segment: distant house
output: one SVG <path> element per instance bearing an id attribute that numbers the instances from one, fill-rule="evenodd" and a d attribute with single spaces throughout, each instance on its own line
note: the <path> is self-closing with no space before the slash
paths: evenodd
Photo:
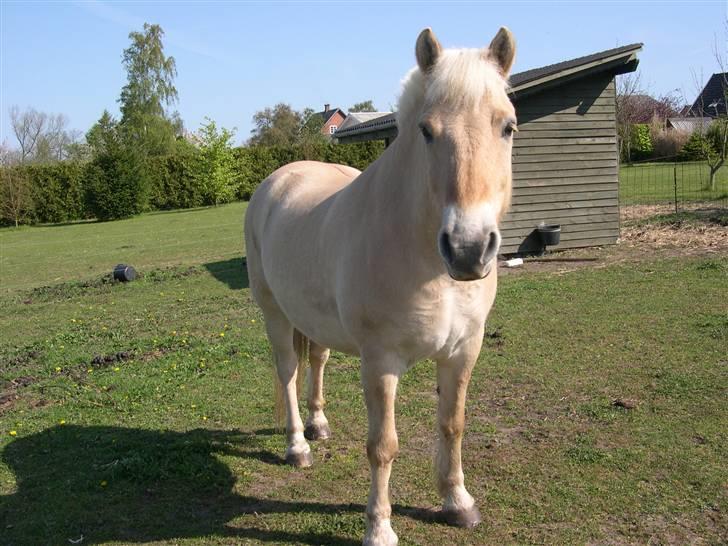
<path id="1" fill-rule="evenodd" d="M 331 140 L 332 136 L 345 120 L 347 116 L 345 112 L 338 108 L 331 108 L 329 104 L 325 104 L 323 111 L 312 114 L 312 118 L 317 116 L 321 121 L 321 133 L 327 138 Z"/>
<path id="2" fill-rule="evenodd" d="M 691 115 L 701 117 L 708 117 L 714 119 L 722 115 L 728 114 L 726 102 L 726 93 L 728 93 L 728 72 L 713 74 L 691 107 Z"/>

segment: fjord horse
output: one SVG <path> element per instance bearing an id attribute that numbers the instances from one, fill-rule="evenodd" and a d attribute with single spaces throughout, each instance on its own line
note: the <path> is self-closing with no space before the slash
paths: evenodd
<path id="1" fill-rule="evenodd" d="M 323 410 L 323 369 L 331 349 L 359 356 L 369 425 L 367 447 L 371 478 L 364 545 L 388 546 L 398 543 L 390 522 L 389 476 L 399 446 L 395 426 L 395 398 L 399 377 L 418 360 L 433 359 L 437 366 L 439 440 L 437 462 L 438 489 L 443 499 L 443 515 L 449 524 L 470 527 L 480 522 L 480 514 L 464 483 L 461 455 L 466 389 L 482 344 L 485 320 L 496 295 L 496 257 L 500 243 L 499 222 L 510 203 L 512 135 L 516 128 L 515 110 L 507 95 L 507 78 L 516 52 L 512 33 L 502 27 L 487 48 L 443 50 L 431 30 L 425 28 L 416 41 L 417 66 L 405 78 L 397 116 L 399 136 L 364 173 L 345 166 L 313 162 L 296 162 L 278 169 L 259 186 L 249 204 L 245 220 L 247 264 L 252 294 L 263 313 L 285 404 L 287 441 L 286 462 L 299 467 L 313 464 L 308 440 L 327 438 L 331 432 Z M 297 405 L 298 361 L 306 355 L 309 361 L 308 417 L 304 428 Z"/>

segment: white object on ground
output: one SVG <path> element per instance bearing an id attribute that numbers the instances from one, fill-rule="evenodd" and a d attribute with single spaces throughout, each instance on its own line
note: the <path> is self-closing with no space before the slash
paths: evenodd
<path id="1" fill-rule="evenodd" d="M 506 259 L 505 265 L 508 267 L 515 267 L 520 266 L 524 263 L 522 258 L 515 258 L 507 260 Z"/>

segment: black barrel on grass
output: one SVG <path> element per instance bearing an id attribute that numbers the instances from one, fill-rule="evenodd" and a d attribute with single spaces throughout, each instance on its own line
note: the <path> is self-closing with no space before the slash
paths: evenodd
<path id="1" fill-rule="evenodd" d="M 135 269 L 131 266 L 123 264 L 119 264 L 114 267 L 113 273 L 113 278 L 118 281 L 125 282 L 131 281 L 135 279 L 137 275 Z"/>

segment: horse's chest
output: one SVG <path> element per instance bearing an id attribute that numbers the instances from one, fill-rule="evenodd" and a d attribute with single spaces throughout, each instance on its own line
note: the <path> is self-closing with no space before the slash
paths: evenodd
<path id="1" fill-rule="evenodd" d="M 491 304 L 482 288 L 476 285 L 454 289 L 438 287 L 426 287 L 414 293 L 412 297 L 384 306 L 386 313 L 377 313 L 364 318 L 364 324 L 382 343 L 391 347 L 408 360 L 414 361 L 439 355 L 447 355 L 453 353 L 461 343 L 475 335 L 479 335 Z"/>

